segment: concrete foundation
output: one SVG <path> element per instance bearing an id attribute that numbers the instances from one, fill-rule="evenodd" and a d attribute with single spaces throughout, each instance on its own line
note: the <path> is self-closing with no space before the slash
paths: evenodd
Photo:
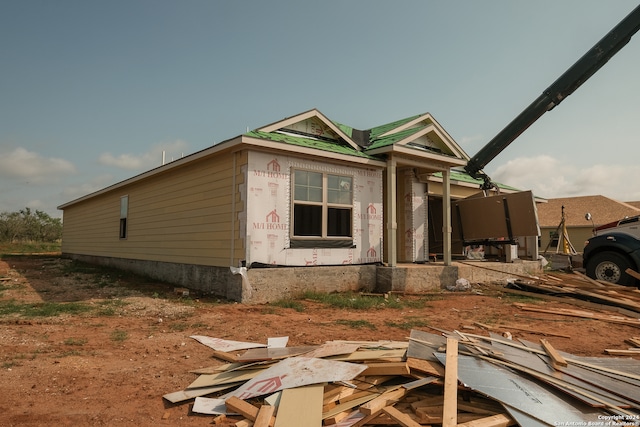
<path id="1" fill-rule="evenodd" d="M 254 304 L 263 303 L 301 296 L 306 291 L 327 293 L 334 292 L 395 292 L 420 293 L 438 291 L 454 285 L 458 278 L 465 278 L 471 283 L 505 282 L 509 278 L 521 275 L 534 275 L 543 273 L 540 261 L 516 261 L 512 263 L 474 261 L 453 263 L 450 267 L 439 263 L 417 264 L 404 264 L 394 267 L 375 265 L 356 265 L 334 266 L 259 268 L 245 269 L 233 274 L 230 268 L 114 258 L 69 254 L 63 256 L 81 261 L 126 270 L 178 286 L 235 301 Z"/>

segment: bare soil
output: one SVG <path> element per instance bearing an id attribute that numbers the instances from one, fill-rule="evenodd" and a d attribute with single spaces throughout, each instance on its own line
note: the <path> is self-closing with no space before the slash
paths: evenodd
<path id="1" fill-rule="evenodd" d="M 384 305 L 370 310 L 353 310 L 333 308 L 315 301 L 301 300 L 302 312 L 276 304 L 246 305 L 192 295 L 185 297 L 176 295 L 173 286 L 118 272 L 90 268 L 56 256 L 17 256 L 0 259 L 0 426 L 187 426 L 210 425 L 213 418 L 192 413 L 190 402 L 173 405 L 161 398 L 164 394 L 183 389 L 197 377 L 189 370 L 222 364 L 212 357 L 210 349 L 189 337 L 193 335 L 204 335 L 232 340 L 266 342 L 268 337 L 288 336 L 290 346 L 320 344 L 330 340 L 406 340 L 412 328 L 437 333 L 437 329 L 462 330 L 487 335 L 475 322 L 505 328 L 513 337 L 536 341 L 544 337 L 558 349 L 577 355 L 609 357 L 602 354 L 605 348 L 628 348 L 623 340 L 640 334 L 637 328 L 599 321 L 520 311 L 513 303 L 524 300 L 501 292 L 501 286 L 496 284 L 474 284 L 472 292 L 458 293 L 444 292 L 421 296 L 391 295 L 391 299 L 399 299 L 403 308 L 390 308 Z M 70 308 L 57 315 L 39 315 L 5 308 L 30 306 L 42 308 Z M 525 302 L 551 308 L 578 308 L 569 304 L 530 299 Z M 533 330 L 537 333 L 522 332 L 515 327 Z"/>

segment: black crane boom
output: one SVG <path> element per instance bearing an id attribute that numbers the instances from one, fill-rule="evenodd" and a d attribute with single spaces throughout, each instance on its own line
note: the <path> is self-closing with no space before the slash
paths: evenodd
<path id="1" fill-rule="evenodd" d="M 628 43 L 631 38 L 640 28 L 640 4 L 554 82 L 532 103 L 490 141 L 474 156 L 470 160 L 464 169 L 474 178 L 484 180 L 483 189 L 493 188 L 490 178 L 481 170 L 493 159 L 546 112 L 551 110 L 571 94 L 602 67 L 606 62 Z"/>

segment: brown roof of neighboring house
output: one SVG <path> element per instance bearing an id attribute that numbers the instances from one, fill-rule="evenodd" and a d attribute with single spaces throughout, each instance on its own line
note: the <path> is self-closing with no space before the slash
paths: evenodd
<path id="1" fill-rule="evenodd" d="M 565 223 L 567 227 L 572 227 L 592 226 L 591 221 L 587 221 L 584 216 L 587 212 L 591 213 L 593 221 L 596 226 L 619 220 L 627 216 L 631 216 L 640 215 L 640 208 L 599 195 L 588 196 L 548 199 L 548 203 L 538 204 L 537 206 L 539 225 L 542 227 L 557 227 L 561 221 L 562 211 L 564 205 Z"/>
<path id="2" fill-rule="evenodd" d="M 637 208 L 640 209 L 640 201 L 627 201 L 629 202 L 625 202 L 625 203 Z"/>

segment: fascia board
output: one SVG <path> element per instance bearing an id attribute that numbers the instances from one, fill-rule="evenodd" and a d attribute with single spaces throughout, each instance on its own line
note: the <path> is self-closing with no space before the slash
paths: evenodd
<path id="1" fill-rule="evenodd" d="M 432 132 L 438 135 L 438 136 L 451 151 L 458 157 L 465 160 L 465 164 L 469 159 L 468 155 L 457 145 L 445 131 L 434 123 L 432 123 L 425 128 L 418 132 L 402 140 L 397 142 L 396 144 L 405 146 L 409 143 L 416 139 L 426 135 Z"/>
<path id="2" fill-rule="evenodd" d="M 339 160 L 343 162 L 354 164 L 378 167 L 385 168 L 386 162 L 363 157 L 353 156 L 307 147 L 296 146 L 280 142 L 261 139 L 251 137 L 243 136 L 242 139 L 243 144 L 266 151 L 276 151 L 290 153 L 296 155 L 325 158 L 333 160 Z"/>
<path id="3" fill-rule="evenodd" d="M 462 158 L 468 161 L 470 157 L 462 148 L 460 145 L 458 145 L 448 132 L 438 123 L 436 119 L 429 115 L 432 121 L 434 126 L 438 129 L 439 135 L 452 150 L 457 153 Z"/>
<path id="4" fill-rule="evenodd" d="M 378 138 L 383 138 L 390 135 L 407 129 L 423 121 L 428 118 L 433 120 L 430 114 L 426 112 L 426 114 L 421 115 L 413 120 L 410 121 L 388 131 L 378 136 Z"/>
<path id="5" fill-rule="evenodd" d="M 231 149 L 241 144 L 241 137 L 236 137 L 212 146 L 192 154 L 166 164 L 160 166 L 109 186 L 97 191 L 73 200 L 57 207 L 57 209 L 63 210 L 67 207 L 92 198 L 145 179 L 184 165 L 191 162 Z"/>
<path id="6" fill-rule="evenodd" d="M 330 120 L 317 109 L 313 109 L 306 112 L 285 119 L 257 129 L 257 130 L 269 133 L 298 122 L 314 117 L 319 119 L 342 138 L 355 150 L 359 150 L 360 148 L 355 142 Z"/>
<path id="7" fill-rule="evenodd" d="M 256 129 L 263 132 L 272 132 L 279 129 L 290 125 L 307 119 L 312 117 L 316 117 L 318 112 L 315 108 L 311 110 L 307 111 L 284 119 Z"/>

